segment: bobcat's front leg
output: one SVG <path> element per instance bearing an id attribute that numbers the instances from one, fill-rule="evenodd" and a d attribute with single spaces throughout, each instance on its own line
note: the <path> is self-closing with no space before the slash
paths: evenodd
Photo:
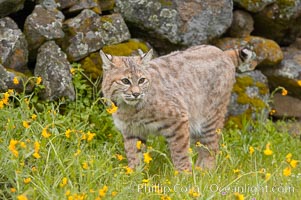
<path id="1" fill-rule="evenodd" d="M 128 166 L 133 169 L 140 165 L 141 164 L 141 160 L 142 156 L 141 153 L 141 149 L 139 148 L 137 148 L 137 142 L 140 141 L 143 143 L 145 143 L 145 140 L 133 135 L 129 135 L 129 136 L 124 135 L 124 146 L 126 154 L 128 161 Z"/>
<path id="2" fill-rule="evenodd" d="M 190 162 L 188 150 L 189 150 L 189 136 L 190 138 L 188 120 L 186 119 L 181 119 L 183 120 L 179 120 L 172 125 L 172 126 L 168 127 L 168 132 L 167 130 L 165 136 L 169 145 L 170 150 L 172 159 L 176 169 L 181 171 L 186 170 L 191 170 L 191 162 Z"/>

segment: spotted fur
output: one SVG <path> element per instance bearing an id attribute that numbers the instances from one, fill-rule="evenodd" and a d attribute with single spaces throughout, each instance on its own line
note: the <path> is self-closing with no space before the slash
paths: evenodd
<path id="1" fill-rule="evenodd" d="M 164 135 L 169 145 L 172 160 L 177 170 L 191 170 L 191 165 L 188 152 L 190 144 L 202 143 L 198 148 L 199 155 L 197 160 L 196 165 L 204 168 L 213 168 L 215 164 L 215 156 L 218 150 L 219 135 L 215 131 L 223 127 L 224 119 L 230 97 L 232 87 L 235 81 L 235 65 L 239 64 L 229 55 L 230 51 L 226 53 L 218 48 L 207 45 L 202 45 L 189 48 L 184 51 L 178 51 L 152 60 L 152 51 L 142 56 L 125 57 L 109 56 L 100 51 L 103 62 L 103 68 L 104 72 L 103 77 L 102 90 L 105 98 L 108 98 L 115 102 L 119 108 L 117 112 L 113 114 L 114 123 L 121 132 L 124 138 L 124 144 L 126 153 L 128 160 L 129 167 L 134 168 L 140 164 L 141 156 L 139 156 L 140 150 L 136 148 L 136 142 L 139 140 L 145 143 L 148 135 L 152 133 Z"/>

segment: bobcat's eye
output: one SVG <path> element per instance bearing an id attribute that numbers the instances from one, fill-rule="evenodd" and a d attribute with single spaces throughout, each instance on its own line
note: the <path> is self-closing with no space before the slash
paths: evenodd
<path id="1" fill-rule="evenodd" d="M 138 84 L 143 84 L 145 82 L 145 78 L 141 78 L 140 80 L 139 78 Z"/>
<path id="2" fill-rule="evenodd" d="M 131 83 L 129 79 L 125 78 L 124 78 L 120 80 L 123 81 L 121 82 L 127 85 L 130 85 Z"/>

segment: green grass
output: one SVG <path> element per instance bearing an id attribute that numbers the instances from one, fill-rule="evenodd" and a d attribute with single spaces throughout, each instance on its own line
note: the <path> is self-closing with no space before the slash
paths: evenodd
<path id="1" fill-rule="evenodd" d="M 0 111 L 0 199 L 105 199 L 256 199 L 299 199 L 301 195 L 301 176 L 300 163 L 295 167 L 290 166 L 286 158 L 287 154 L 292 153 L 292 160 L 300 161 L 301 150 L 300 146 L 301 142 L 287 133 L 278 131 L 275 124 L 269 120 L 245 123 L 242 130 L 237 129 L 223 130 L 222 135 L 220 153 L 217 158 L 217 169 L 210 171 L 206 171 L 196 168 L 190 173 L 186 172 L 180 173 L 174 170 L 165 141 L 162 137 L 149 137 L 147 150 L 152 158 L 151 162 L 134 171 L 128 170 L 123 145 L 122 136 L 114 127 L 111 118 L 98 95 L 97 89 L 98 83 L 84 81 L 82 71 L 77 65 L 74 77 L 74 83 L 76 87 L 77 99 L 74 103 L 62 98 L 56 102 L 41 102 L 36 95 L 43 88 L 38 84 L 33 94 L 11 93 L 7 105 L 5 103 Z M 270 144 L 271 155 L 263 154 L 267 144 Z M 196 154 L 192 146 L 191 159 L 196 160 Z M 291 169 L 291 174 L 284 175 L 283 170 L 286 168 Z M 5 102 L 5 95 L 0 93 L 0 99 Z M 251 146 L 255 149 L 252 155 L 249 150 Z M 15 145 L 10 145 L 10 141 L 16 141 Z M 41 145 L 37 149 L 37 142 Z"/>

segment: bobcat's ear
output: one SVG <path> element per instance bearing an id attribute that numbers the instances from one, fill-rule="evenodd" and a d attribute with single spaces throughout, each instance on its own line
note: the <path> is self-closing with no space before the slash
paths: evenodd
<path id="1" fill-rule="evenodd" d="M 103 70 L 110 70 L 113 64 L 112 61 L 112 56 L 109 54 L 105 54 L 101 49 L 99 53 L 100 54 L 102 61 L 102 66 Z"/>
<path id="2" fill-rule="evenodd" d="M 149 52 L 141 56 L 142 59 L 142 63 L 146 65 L 148 64 L 148 63 L 152 58 L 153 54 L 153 50 L 151 49 L 150 48 Z"/>

